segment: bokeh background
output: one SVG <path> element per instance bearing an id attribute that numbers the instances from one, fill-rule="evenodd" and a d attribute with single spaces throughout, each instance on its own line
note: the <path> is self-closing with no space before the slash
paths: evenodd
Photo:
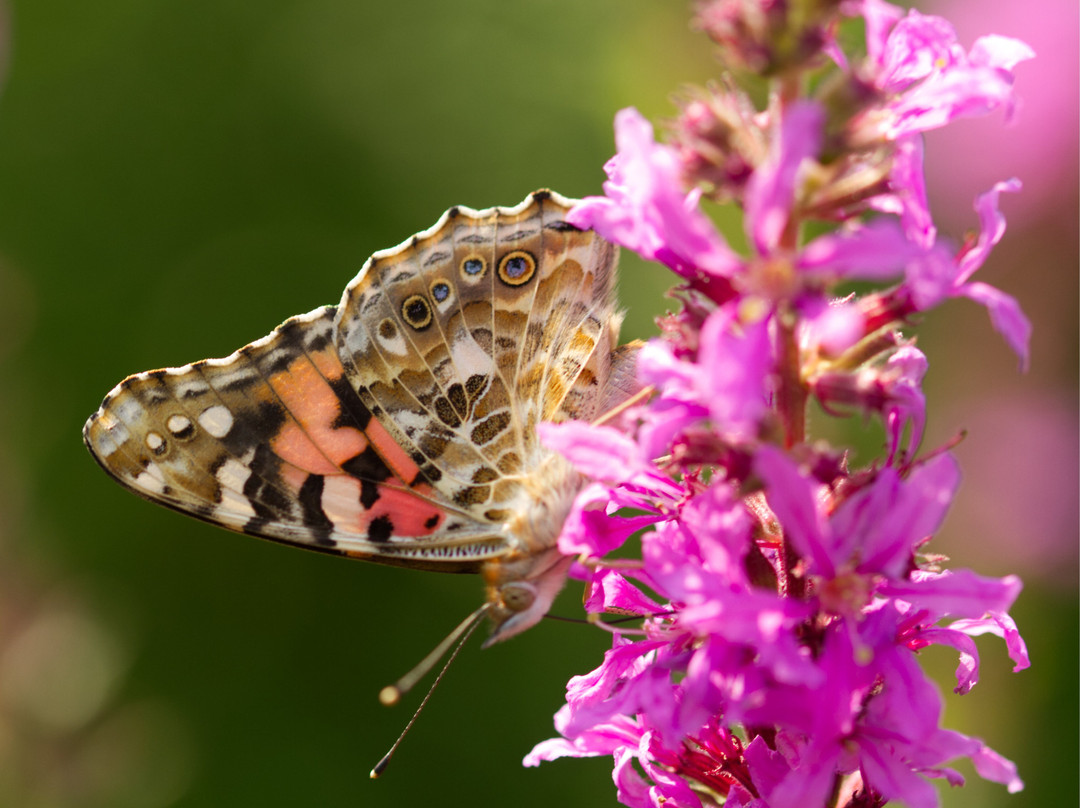
<path id="1" fill-rule="evenodd" d="M 229 353 L 293 314 L 334 301 L 367 256 L 429 225 L 451 204 L 514 204 L 538 186 L 577 196 L 599 191 L 614 111 L 631 103 L 653 118 L 670 114 L 672 89 L 716 75 L 707 41 L 689 31 L 686 5 L 652 0 L 470 0 L 401 3 L 331 0 L 9 0 L 3 19 L 5 82 L 0 100 L 0 806 L 162 808 L 170 806 L 615 805 L 609 760 L 563 761 L 526 771 L 519 761 L 535 742 L 547 737 L 568 676 L 594 668 L 607 641 L 600 631 L 550 621 L 490 651 L 466 648 L 383 780 L 370 783 L 366 774 L 404 725 L 416 698 L 393 710 L 376 703 L 379 688 L 413 666 L 481 597 L 477 580 L 375 567 L 276 546 L 211 528 L 138 500 L 105 478 L 81 446 L 80 426 L 111 386 L 130 372 Z M 1000 642 L 983 641 L 983 680 L 969 696 L 947 698 L 948 725 L 982 737 L 1018 763 L 1029 788 L 1017 797 L 972 778 L 968 789 L 945 794 L 947 806 L 1044 806 L 1077 804 L 1077 6 L 1074 0 L 959 0 L 932 8 L 955 18 L 965 42 L 992 31 L 1031 41 L 1040 57 L 1017 71 L 1025 104 L 1018 126 L 1003 131 L 999 118 L 959 124 L 928 141 L 933 203 L 942 230 L 958 236 L 976 225 L 971 200 L 997 179 L 1019 174 L 1028 189 L 1004 201 L 1011 232 L 980 275 L 1018 297 L 1035 323 L 1032 371 L 1024 377 L 976 305 L 954 301 L 929 317 L 918 338 L 931 359 L 929 445 L 970 430 L 958 452 L 968 477 L 936 549 L 987 574 L 1021 573 L 1027 586 L 1014 612 L 1031 648 L 1033 668 L 1014 676 Z M 622 284 L 630 337 L 651 336 L 668 276 L 626 256 Z M 839 439 L 872 448 L 881 434 L 855 421 Z M 955 655 L 926 655 L 947 690 Z M 572 614 L 579 594 L 572 586 L 560 611 Z"/>

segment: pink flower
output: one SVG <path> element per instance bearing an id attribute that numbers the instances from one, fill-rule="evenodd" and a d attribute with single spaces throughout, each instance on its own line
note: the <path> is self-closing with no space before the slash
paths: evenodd
<path id="1" fill-rule="evenodd" d="M 792 213 L 800 167 L 820 150 L 824 114 L 819 105 L 810 101 L 793 104 L 778 122 L 767 158 L 754 172 L 747 183 L 745 229 L 758 257 L 744 259 L 735 254 L 697 206 L 698 193 L 683 194 L 675 150 L 654 142 L 651 126 L 633 109 L 622 110 L 616 117 L 617 155 L 608 163 L 604 197 L 589 197 L 572 210 L 569 220 L 578 227 L 592 227 L 608 239 L 637 252 L 647 259 L 661 261 L 686 279 L 704 274 L 730 279 L 769 299 L 798 298 L 804 291 L 843 279 L 886 279 L 898 276 L 921 249 L 909 242 L 898 222 L 883 219 L 864 226 L 853 224 L 843 230 L 816 238 L 799 251 L 786 250 L 781 239 Z"/>
<path id="2" fill-rule="evenodd" d="M 690 426 L 709 418 L 717 434 L 728 440 L 738 442 L 755 438 L 768 407 L 769 379 L 773 367 L 768 318 L 743 324 L 732 307 L 722 307 L 709 316 L 702 329 L 696 361 L 677 359 L 668 343 L 654 339 L 643 348 L 638 360 L 638 376 L 644 384 L 654 385 L 660 393 L 649 409 L 660 415 L 659 423 L 650 426 L 646 434 L 648 456 L 655 457 L 667 452 L 672 438 Z"/>
<path id="3" fill-rule="evenodd" d="M 790 459 L 776 449 L 763 446 L 757 453 L 755 468 L 765 481 L 770 506 L 786 530 L 786 537 L 810 564 L 809 571 L 826 582 L 841 576 L 859 575 L 868 576 L 866 594 L 871 594 L 881 581 L 906 577 L 916 547 L 940 526 L 959 481 L 959 469 L 950 455 L 942 455 L 914 470 L 905 482 L 892 467 L 881 468 L 874 481 L 840 504 L 827 521 L 819 511 L 816 490 L 820 485 L 800 473 Z"/>
<path id="4" fill-rule="evenodd" d="M 976 242 L 965 246 L 959 253 L 953 256 L 940 247 L 927 253 L 924 258 L 909 265 L 904 286 L 914 310 L 925 311 L 952 297 L 966 297 L 986 307 L 994 327 L 1018 356 L 1022 370 L 1026 370 L 1029 360 L 1029 344 L 1032 326 L 1014 298 L 985 283 L 970 281 L 971 276 L 982 266 L 993 248 L 1005 234 L 1006 221 L 998 206 L 1000 194 L 1018 192 L 1022 186 L 1017 179 L 997 183 L 991 190 L 977 197 L 975 208 L 980 220 L 980 230 Z"/>
<path id="5" fill-rule="evenodd" d="M 985 114 L 998 108 L 1011 112 L 1015 102 L 1013 68 L 1021 62 L 1034 57 L 1034 52 L 1021 40 L 1000 36 L 979 37 L 967 53 L 960 47 L 953 26 L 941 17 L 923 15 L 912 9 L 905 18 L 899 16 L 896 9 L 878 0 L 848 4 L 849 11 L 861 12 L 867 21 L 868 78 L 882 95 L 882 102 L 856 118 L 852 125 L 855 142 L 865 143 L 877 138 L 897 140 L 912 134 L 940 127 L 960 117 Z"/>
<path id="6" fill-rule="evenodd" d="M 737 266 L 737 259 L 710 221 L 698 208 L 699 194 L 683 193 L 680 164 L 674 148 L 655 143 L 651 124 L 635 109 L 627 107 L 616 115 L 615 126 L 617 154 L 604 166 L 609 178 L 604 184 L 605 197 L 588 197 L 573 209 L 568 219 L 575 226 L 594 229 L 609 240 L 634 250 L 647 259 L 660 261 L 684 277 L 694 278 L 702 274 L 723 277 L 730 275 Z"/>
<path id="7" fill-rule="evenodd" d="M 747 186 L 745 209 L 745 230 L 760 260 L 743 262 L 742 273 L 754 275 L 774 275 L 777 264 L 789 264 L 794 273 L 794 288 L 778 290 L 796 299 L 809 290 L 844 279 L 881 280 L 898 276 L 906 265 L 923 251 L 910 242 L 897 221 L 880 219 L 865 225 L 854 223 L 840 230 L 820 236 L 796 251 L 789 251 L 783 246 L 782 237 L 793 211 L 799 169 L 806 160 L 817 156 L 821 143 L 824 114 L 820 106 L 812 102 L 798 102 L 787 110 L 775 135 L 768 158 L 754 173 Z"/>

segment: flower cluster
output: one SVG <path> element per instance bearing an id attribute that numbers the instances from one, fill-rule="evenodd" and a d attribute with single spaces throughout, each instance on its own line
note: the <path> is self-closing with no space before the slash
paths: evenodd
<path id="1" fill-rule="evenodd" d="M 996 579 L 944 566 L 926 545 L 942 523 L 960 481 L 957 464 L 945 448 L 920 453 L 926 404 L 921 385 L 928 359 L 902 331 L 914 315 L 961 296 L 986 306 L 993 326 L 1027 366 L 1030 325 L 1013 298 L 971 277 L 1005 232 L 999 196 L 1020 190 L 1018 180 L 1003 181 L 974 201 L 981 230 L 959 248 L 938 237 L 927 203 L 922 167 L 922 132 L 961 117 L 1014 108 L 1013 67 L 1034 54 L 1023 42 L 999 36 L 982 37 L 965 51 L 947 21 L 873 0 L 817 1 L 713 0 L 697 5 L 697 25 L 720 44 L 731 69 L 762 71 L 772 88 L 766 109 L 758 110 L 730 73 L 714 86 L 687 91 L 664 144 L 636 109 L 615 116 L 617 154 L 606 166 L 605 196 L 588 198 L 572 211 L 570 220 L 675 271 L 682 309 L 661 321 L 664 335 L 639 349 L 638 379 L 653 392 L 616 425 L 547 424 L 540 436 L 593 481 L 578 497 L 558 543 L 562 552 L 580 558 L 574 572 L 586 582 L 586 608 L 614 639 L 599 668 L 571 680 L 555 723 L 561 737 L 538 744 L 525 764 L 566 756 L 613 755 L 618 798 L 628 806 L 781 808 L 879 806 L 896 799 L 916 808 L 939 804 L 932 778 L 963 782 L 947 762 L 966 756 L 982 777 L 1021 789 L 1014 766 L 980 741 L 941 727 L 942 698 L 916 661 L 920 648 L 938 643 L 959 652 L 955 691 L 964 694 L 979 680 L 979 657 L 972 637 L 988 632 L 1003 638 L 1016 671 L 1028 666 L 1027 650 L 1008 612 L 1022 587 L 1015 576 Z M 843 452 L 808 438 L 805 413 L 812 399 L 826 412 L 881 417 L 888 437 L 882 459 L 854 469 Z M 734 250 L 701 208 L 704 199 L 742 204 L 749 255 Z M 838 31 L 860 23 L 865 29 L 865 53 L 845 53 Z M 604 613 L 640 617 L 640 629 L 604 621 Z M 871 291 L 844 295 L 840 286 L 852 280 Z"/>

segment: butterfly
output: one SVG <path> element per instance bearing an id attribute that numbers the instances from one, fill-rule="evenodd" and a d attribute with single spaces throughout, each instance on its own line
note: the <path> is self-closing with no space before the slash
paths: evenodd
<path id="1" fill-rule="evenodd" d="M 224 358 L 135 374 L 116 385 L 84 427 L 84 441 L 97 462 L 124 487 L 154 502 L 225 528 L 326 553 L 425 570 L 480 574 L 487 585 L 483 611 L 494 625 L 488 645 L 531 627 L 548 611 L 573 560 L 557 551 L 557 538 L 583 480 L 564 458 L 541 444 L 535 427 L 543 421 L 593 420 L 633 395 L 636 344 L 617 346 L 621 318 L 614 296 L 617 249 L 594 232 L 578 229 L 565 220 L 573 201 L 542 189 L 512 208 L 451 208 L 431 227 L 391 249 L 376 252 L 347 286 L 340 303 L 290 318 L 270 333 Z"/>

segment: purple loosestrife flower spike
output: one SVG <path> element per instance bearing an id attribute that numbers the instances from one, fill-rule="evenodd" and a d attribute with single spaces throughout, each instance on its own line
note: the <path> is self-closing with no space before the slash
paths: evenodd
<path id="1" fill-rule="evenodd" d="M 979 740 L 942 727 L 943 697 L 919 665 L 917 653 L 934 644 L 957 653 L 954 692 L 965 695 L 978 683 L 982 658 L 973 638 L 986 633 L 1003 639 L 1016 672 L 1030 665 L 1026 645 L 1009 613 L 1022 588 L 1016 576 L 993 578 L 943 566 L 938 533 L 960 485 L 960 467 L 945 446 L 922 450 L 928 408 L 922 384 L 930 363 L 905 330 L 912 316 L 959 296 L 985 304 L 995 327 L 1027 366 L 1030 325 L 1014 299 L 972 278 L 1006 231 L 999 196 L 1020 190 L 1016 180 L 999 184 L 976 200 L 980 233 L 957 251 L 939 233 L 927 204 L 921 133 L 961 117 L 1015 106 L 1013 67 L 1032 55 L 1026 45 L 1006 37 L 984 37 L 964 51 L 948 21 L 873 0 L 816 3 L 804 23 L 766 0 L 717 0 L 700 4 L 700 21 L 743 66 L 759 63 L 772 73 L 768 105 L 759 111 L 732 74 L 708 89 L 691 88 L 673 133 L 678 147 L 656 142 L 652 125 L 631 107 L 615 115 L 616 155 L 607 163 L 603 197 L 587 197 L 568 218 L 674 271 L 682 309 L 662 319 L 664 335 L 636 351 L 637 380 L 654 391 L 600 426 L 572 421 L 538 426 L 539 439 L 588 478 L 565 519 L 557 549 L 578 558 L 570 574 L 585 581 L 585 609 L 612 635 L 611 647 L 592 671 L 572 678 L 554 722 L 559 737 L 538 744 L 524 761 L 529 766 L 562 757 L 611 755 L 617 798 L 632 808 L 879 808 L 894 799 L 914 808 L 937 808 L 936 779 L 962 784 L 950 761 L 966 756 L 981 776 L 1015 791 L 1023 787 L 1014 765 Z M 812 396 L 828 415 L 851 413 L 881 417 L 886 434 L 881 457 L 854 468 L 846 452 L 807 436 L 807 402 Z M 741 204 L 747 254 L 736 253 L 698 205 L 703 194 Z M 865 20 L 866 53 L 849 53 L 834 33 L 840 13 Z M 606 614 L 639 618 L 633 626 L 607 621 Z M 754 39 L 741 45 L 730 33 L 752 30 Z M 809 38 L 795 42 L 769 39 L 799 32 Z"/>

